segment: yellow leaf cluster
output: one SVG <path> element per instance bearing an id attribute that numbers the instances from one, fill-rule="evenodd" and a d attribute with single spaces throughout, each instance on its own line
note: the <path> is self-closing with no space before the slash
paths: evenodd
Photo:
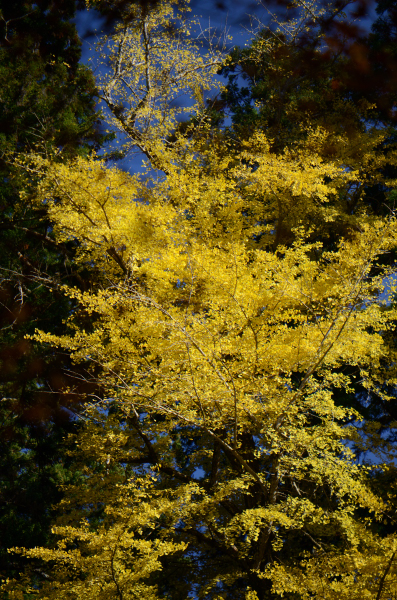
<path id="1" fill-rule="evenodd" d="M 223 598 L 224 590 L 234 590 L 234 598 L 322 598 L 327 600 L 377 598 L 382 580 L 384 598 L 396 588 L 396 536 L 377 533 L 379 522 L 390 522 L 395 493 L 388 502 L 371 484 L 371 473 L 358 462 L 348 442 L 357 441 L 352 426 L 360 415 L 335 400 L 338 390 L 351 392 L 357 372 L 369 389 L 383 388 L 382 362 L 389 356 L 383 333 L 392 328 L 396 310 L 378 299 L 391 272 L 378 261 L 396 247 L 397 229 L 394 214 L 376 218 L 358 207 L 367 185 L 381 182 L 385 157 L 376 154 L 383 133 L 367 130 L 355 141 L 319 128 L 308 128 L 298 144 L 276 153 L 263 132 L 256 132 L 238 151 L 229 138 L 220 152 L 206 123 L 198 124 L 195 137 L 176 136 L 171 151 L 166 139 L 175 128 L 177 111 L 168 107 L 182 89 L 193 88 L 192 96 L 220 63 L 207 61 L 182 40 L 185 30 L 170 34 L 171 3 L 163 2 L 151 13 L 116 31 L 110 51 L 111 69 L 102 82 L 105 101 L 129 106 L 115 113 L 115 122 L 162 172 L 163 178 L 131 176 L 93 157 L 66 164 L 29 157 L 42 176 L 35 201 L 46 206 L 59 241 L 77 240 L 80 264 L 101 274 L 88 291 L 64 288 L 79 308 L 70 317 L 70 335 L 61 337 L 37 331 L 36 339 L 68 350 L 75 362 L 84 362 L 104 394 L 88 400 L 75 451 L 82 464 L 82 481 L 68 489 L 54 533 L 59 539 L 57 547 L 20 552 L 57 565 L 41 596 L 50 599 L 164 598 L 170 585 L 176 598 L 189 597 L 192 588 L 203 598 Z M 335 244 L 327 244 L 332 226 L 344 219 L 345 228 Z M 164 583 L 161 573 L 177 572 L 176 581 Z M 79 315 L 89 315 L 90 325 L 82 328 Z M 359 208 L 349 215 L 345 209 L 349 202 Z M 392 368 L 388 383 L 396 384 Z M 330 142 L 338 149 L 329 155 Z"/>

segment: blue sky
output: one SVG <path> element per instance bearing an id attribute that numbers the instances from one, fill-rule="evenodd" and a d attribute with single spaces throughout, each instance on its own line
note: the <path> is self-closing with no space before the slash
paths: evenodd
<path id="1" fill-rule="evenodd" d="M 190 4 L 193 16 L 198 17 L 205 28 L 210 22 L 211 26 L 221 30 L 226 26 L 229 30 L 229 34 L 233 37 L 234 45 L 243 45 L 250 37 L 244 28 L 249 27 L 250 21 L 249 14 L 253 15 L 266 22 L 267 16 L 267 11 L 255 0 L 228 0 L 225 2 L 217 2 L 213 0 L 192 0 Z M 94 41 L 94 37 L 88 34 L 94 30 L 100 30 L 102 21 L 96 11 L 79 11 L 76 21 L 77 26 L 80 36 L 84 40 L 82 62 L 86 63 L 89 57 L 89 52 L 90 44 Z"/>
<path id="2" fill-rule="evenodd" d="M 243 46 L 249 43 L 252 38 L 250 31 L 252 22 L 257 25 L 258 21 L 264 23 L 269 22 L 269 13 L 261 4 L 259 0 L 190 0 L 192 18 L 199 19 L 200 26 L 204 29 L 210 27 L 220 32 L 226 31 L 231 40 L 228 44 L 231 50 L 234 46 Z M 95 31 L 100 32 L 105 21 L 95 10 L 77 12 L 76 25 L 80 36 L 83 42 L 81 63 L 88 64 L 94 69 L 99 67 L 95 62 L 94 44 L 96 40 Z M 134 156 L 117 162 L 118 167 L 135 173 L 141 171 L 142 157 Z M 93 56 L 93 61 L 89 63 L 89 58 Z"/>
<path id="3" fill-rule="evenodd" d="M 249 31 L 260 23 L 265 24 L 269 23 L 269 12 L 265 7 L 266 1 L 254 0 L 191 0 L 190 4 L 192 17 L 198 19 L 201 27 L 205 29 L 209 27 L 220 32 L 225 30 L 231 39 L 229 43 L 230 47 L 248 45 L 253 36 Z M 81 63 L 88 64 L 89 58 L 93 56 L 93 62 L 89 63 L 92 69 L 98 68 L 99 63 L 95 64 L 95 53 L 93 49 L 96 40 L 95 31 L 101 32 L 104 20 L 95 10 L 77 12 L 76 25 L 80 36 L 83 42 Z M 133 172 L 141 171 L 142 157 L 130 157 L 117 163 L 120 168 Z M 369 28 L 375 17 L 375 2 L 371 0 L 372 4 L 371 17 L 362 22 L 363 28 Z M 271 10 L 275 10 L 275 3 L 269 1 L 268 5 L 272 4 Z"/>

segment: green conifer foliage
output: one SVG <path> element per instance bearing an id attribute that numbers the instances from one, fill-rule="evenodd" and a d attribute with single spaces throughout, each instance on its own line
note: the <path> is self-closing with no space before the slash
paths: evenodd
<path id="1" fill-rule="evenodd" d="M 29 546 L 47 542 L 52 505 L 60 499 L 59 484 L 67 478 L 62 440 L 64 433 L 72 427 L 70 420 L 76 396 L 58 393 L 66 381 L 64 371 L 68 359 L 24 340 L 25 333 L 32 333 L 41 322 L 59 333 L 71 307 L 57 290 L 57 285 L 66 280 L 82 285 L 82 273 L 73 273 L 72 262 L 75 244 L 56 245 L 45 208 L 34 208 L 27 193 L 21 201 L 21 192 L 28 185 L 34 190 L 34 182 L 26 180 L 13 162 L 20 152 L 35 149 L 43 155 L 62 151 L 62 156 L 86 155 L 89 150 L 99 148 L 104 138 L 99 129 L 95 82 L 90 70 L 79 63 L 81 44 L 73 20 L 76 8 L 74 0 L 44 1 L 0 0 L 0 337 L 0 438 L 0 574 L 6 577 L 21 570 L 20 561 L 10 560 L 6 550 L 18 541 Z"/>

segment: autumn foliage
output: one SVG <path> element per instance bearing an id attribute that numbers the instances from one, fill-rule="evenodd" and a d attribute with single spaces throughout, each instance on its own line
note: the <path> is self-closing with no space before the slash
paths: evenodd
<path id="1" fill-rule="evenodd" d="M 217 127 L 206 107 L 205 93 L 215 86 L 212 77 L 228 59 L 211 44 L 205 54 L 189 36 L 189 22 L 174 3 L 163 1 L 147 12 L 135 5 L 135 18 L 119 25 L 112 36 L 99 43 L 111 46 L 108 69 L 99 83 L 110 113 L 110 123 L 125 135 L 125 151 L 139 148 L 146 160 L 145 173 L 130 175 L 94 156 L 69 160 L 27 154 L 21 167 L 41 179 L 34 192 L 37 206 L 46 205 L 58 242 L 78 241 L 77 263 L 96 269 L 88 292 L 64 285 L 63 291 L 76 308 L 70 313 L 67 335 L 58 336 L 37 330 L 35 340 L 68 351 L 76 365 L 83 365 L 99 392 L 89 397 L 81 415 L 82 427 L 68 442 L 80 474 L 59 507 L 52 547 L 16 551 L 44 564 L 45 578 L 4 585 L 12 598 L 26 592 L 47 599 L 264 599 L 272 598 L 341 600 L 393 598 L 397 582 L 396 492 L 393 448 L 377 432 L 381 425 L 365 420 L 350 397 L 367 395 L 392 404 L 396 380 L 393 335 L 395 325 L 393 257 L 397 241 L 397 225 L 391 202 L 382 213 L 371 210 L 367 191 L 381 186 L 388 199 L 396 181 L 389 175 L 397 161 L 389 130 L 374 121 L 373 104 L 336 95 L 327 100 L 333 113 L 284 132 L 278 144 L 274 124 L 266 128 L 264 112 L 244 139 L 235 135 L 240 126 Z M 183 129 L 175 100 L 182 93 L 190 97 L 190 121 Z M 280 39 L 269 36 L 251 60 L 265 59 Z M 340 106 L 352 119 L 335 125 Z M 371 460 L 365 461 L 364 449 L 371 451 Z M 283 38 L 293 48 L 294 36 Z"/>

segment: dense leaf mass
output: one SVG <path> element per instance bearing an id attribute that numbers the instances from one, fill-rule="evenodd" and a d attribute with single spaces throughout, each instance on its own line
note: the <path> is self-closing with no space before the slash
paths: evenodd
<path id="1" fill-rule="evenodd" d="M 123 7 L 113 30 L 99 38 L 98 49 L 103 61 L 97 92 L 107 107 L 109 128 L 122 134 L 123 153 L 141 152 L 146 170 L 131 175 L 88 152 L 50 154 L 27 148 L 17 156 L 14 167 L 21 179 L 20 202 L 46 214 L 56 246 L 72 252 L 73 277 L 48 284 L 69 308 L 63 327 L 41 324 L 23 340 L 69 356 L 67 389 L 65 395 L 85 391 L 85 404 L 75 411 L 79 425 L 68 437 L 67 473 L 61 460 L 55 470 L 64 496 L 54 511 L 52 537 L 31 547 L 14 547 L 9 555 L 24 562 L 24 574 L 3 582 L 5 598 L 39 595 L 46 600 L 170 599 L 323 600 L 393 598 L 397 582 L 395 429 L 396 383 L 395 334 L 395 254 L 397 239 L 394 193 L 397 158 L 392 104 L 393 86 L 361 89 L 350 76 L 367 51 L 370 76 L 385 67 L 376 48 L 394 49 L 392 5 L 380 6 L 381 19 L 367 39 L 351 39 L 356 25 L 349 20 L 349 3 L 292 2 L 293 20 L 276 20 L 257 34 L 249 48 L 228 55 L 210 40 L 201 48 L 184 4 L 163 0 L 148 7 L 135 2 Z M 227 86 L 211 99 L 220 69 L 231 77 Z"/>

